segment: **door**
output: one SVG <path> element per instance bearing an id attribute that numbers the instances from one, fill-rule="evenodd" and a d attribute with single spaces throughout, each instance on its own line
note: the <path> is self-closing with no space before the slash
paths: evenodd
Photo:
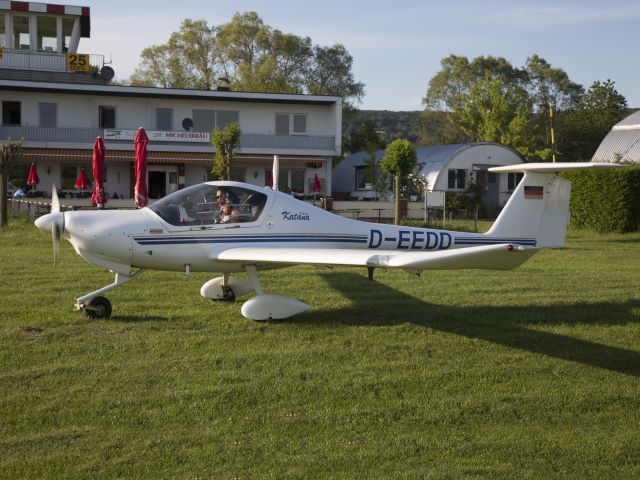
<path id="1" fill-rule="evenodd" d="M 499 202 L 499 175 L 488 171 L 488 179 L 487 198 L 490 206 L 493 208 L 497 207 Z"/>
<path id="2" fill-rule="evenodd" d="M 148 173 L 148 182 L 149 186 L 148 190 L 150 199 L 158 199 L 166 196 L 167 192 L 167 172 L 163 171 L 151 171 L 151 169 Z"/>

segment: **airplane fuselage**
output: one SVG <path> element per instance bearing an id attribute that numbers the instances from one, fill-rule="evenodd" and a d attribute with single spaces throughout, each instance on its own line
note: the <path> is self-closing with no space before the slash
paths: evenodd
<path id="1" fill-rule="evenodd" d="M 219 253 L 232 247 L 271 247 L 285 249 L 316 248 L 343 249 L 367 249 L 373 251 L 433 251 L 512 242 L 535 247 L 535 239 L 513 238 L 493 238 L 477 234 L 371 223 L 349 219 L 324 210 L 282 193 L 231 182 L 218 182 L 212 185 L 232 186 L 237 185 L 254 189 L 266 199 L 260 215 L 251 221 L 235 223 L 216 223 L 193 221 L 185 225 L 168 221 L 155 211 L 154 207 L 127 211 L 87 211 L 69 212 L 65 214 L 65 234 L 79 254 L 89 261 L 122 273 L 129 268 L 138 268 L 181 271 L 188 267 L 190 271 L 225 272 L 243 271 L 242 265 L 216 260 Z M 264 265 L 260 269 L 277 267 Z"/>

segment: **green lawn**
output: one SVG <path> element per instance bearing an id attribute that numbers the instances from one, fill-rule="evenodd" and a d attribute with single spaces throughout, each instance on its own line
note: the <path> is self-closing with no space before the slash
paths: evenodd
<path id="1" fill-rule="evenodd" d="M 115 309 L 109 321 L 93 321 L 72 310 L 73 299 L 112 282 L 112 275 L 81 260 L 64 241 L 58 268 L 53 269 L 50 236 L 16 219 L 9 229 L 0 232 L 0 478 L 168 478 L 185 479 L 322 478 L 623 479 L 640 478 L 640 234 L 602 236 L 571 232 L 566 250 L 541 252 L 519 269 L 509 272 L 452 271 L 424 273 L 420 279 L 401 271 L 376 271 L 376 282 L 367 282 L 365 270 L 298 267 L 261 274 L 265 290 L 296 297 L 313 306 L 308 313 L 278 323 L 257 323 L 241 317 L 240 304 L 213 303 L 199 296 L 199 286 L 214 275 L 195 274 L 187 281 L 179 273 L 147 272 L 136 281 L 108 293 Z"/>

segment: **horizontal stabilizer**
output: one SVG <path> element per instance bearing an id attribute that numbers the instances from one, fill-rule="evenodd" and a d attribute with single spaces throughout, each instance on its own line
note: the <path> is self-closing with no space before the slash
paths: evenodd
<path id="1" fill-rule="evenodd" d="M 556 163 L 527 163 L 496 167 L 489 168 L 488 171 L 494 173 L 520 173 L 524 172 L 551 173 L 562 172 L 576 170 L 611 168 L 625 167 L 624 165 L 604 162 L 558 162 Z"/>

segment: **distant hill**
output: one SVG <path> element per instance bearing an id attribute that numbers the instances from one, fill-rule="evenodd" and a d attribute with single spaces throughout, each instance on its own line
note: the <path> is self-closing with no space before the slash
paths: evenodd
<path id="1" fill-rule="evenodd" d="M 389 143 L 394 140 L 399 138 L 417 142 L 420 136 L 419 119 L 421 111 L 399 111 L 377 110 L 357 110 L 350 119 L 345 119 L 343 126 L 343 136 L 348 135 L 351 129 L 358 128 L 362 122 L 366 120 L 374 124 L 376 129 L 380 134 L 385 143 Z"/>

